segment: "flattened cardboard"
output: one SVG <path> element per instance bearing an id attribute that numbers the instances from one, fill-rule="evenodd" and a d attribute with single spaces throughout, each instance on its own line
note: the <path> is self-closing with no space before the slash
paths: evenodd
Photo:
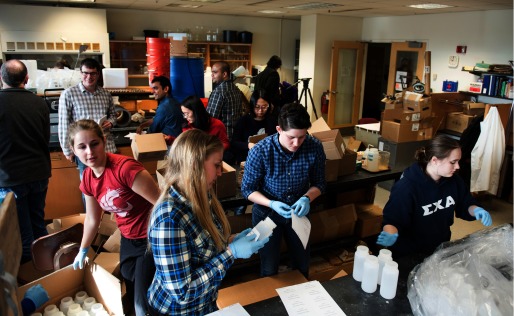
<path id="1" fill-rule="evenodd" d="M 294 270 L 287 272 L 281 273 L 273 276 L 260 278 L 258 279 L 242 283 L 229 287 L 218 290 L 218 293 L 217 305 L 220 309 L 239 302 L 243 307 L 244 306 L 270 298 L 278 296 L 276 289 L 292 285 L 300 284 L 308 281 L 299 271 Z"/>
<path id="2" fill-rule="evenodd" d="M 161 160 L 163 159 L 167 152 L 167 147 L 164 138 L 164 134 L 160 133 L 152 133 L 150 134 L 144 134 L 142 135 L 136 134 L 134 139 L 132 141 L 131 146 L 133 153 L 134 158 L 139 161 L 144 162 L 146 161 Z"/>

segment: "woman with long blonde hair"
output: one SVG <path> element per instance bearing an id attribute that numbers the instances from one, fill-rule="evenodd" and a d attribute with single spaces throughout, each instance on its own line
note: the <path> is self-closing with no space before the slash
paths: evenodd
<path id="1" fill-rule="evenodd" d="M 255 240 L 255 236 L 248 229 L 240 233 L 230 242 L 230 226 L 220 203 L 216 197 L 213 188 L 217 177 L 221 175 L 222 169 L 223 145 L 218 137 L 206 133 L 197 129 L 183 132 L 175 141 L 170 150 L 164 184 L 161 188 L 161 194 L 152 212 L 149 224 L 148 236 L 156 267 L 156 272 L 148 293 L 148 298 L 151 315 L 203 315 L 216 310 L 217 291 L 226 272 L 236 258 L 247 258 L 258 251 L 269 239 Z"/>

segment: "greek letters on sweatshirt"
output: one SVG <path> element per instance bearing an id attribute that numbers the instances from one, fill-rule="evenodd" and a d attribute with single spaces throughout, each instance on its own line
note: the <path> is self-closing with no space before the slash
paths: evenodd
<path id="1" fill-rule="evenodd" d="M 417 163 L 407 168 L 404 172 L 401 179 L 393 186 L 389 199 L 384 208 L 383 226 L 389 224 L 395 226 L 398 230 L 398 239 L 391 249 L 396 257 L 413 253 L 424 253 L 431 254 L 442 242 L 449 241 L 451 237 L 450 227 L 454 221 L 454 214 L 459 218 L 469 221 L 476 219 L 468 213 L 469 206 L 478 204 L 471 195 L 462 179 L 456 174 L 448 178 L 442 177 L 437 183 L 427 175 Z"/>

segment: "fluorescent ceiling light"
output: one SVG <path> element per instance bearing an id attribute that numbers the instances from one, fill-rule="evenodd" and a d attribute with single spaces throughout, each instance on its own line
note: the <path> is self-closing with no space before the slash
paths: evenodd
<path id="1" fill-rule="evenodd" d="M 167 7 L 171 7 L 188 8 L 198 8 L 202 6 L 203 5 L 199 5 L 183 4 L 175 4 L 171 3 L 173 4 L 168 4 Z"/>
<path id="2" fill-rule="evenodd" d="M 308 3 L 304 4 L 289 6 L 288 6 L 284 8 L 290 9 L 305 10 L 322 9 L 327 8 L 340 6 L 337 4 L 327 3 L 315 2 L 311 2 L 313 3 Z"/>
<path id="3" fill-rule="evenodd" d="M 59 1 L 66 2 L 82 2 L 93 3 L 96 1 L 94 0 L 61 0 Z"/>
<path id="4" fill-rule="evenodd" d="M 428 9 L 426 10 L 434 9 L 438 9 L 452 7 L 454 6 L 440 4 L 428 3 L 427 4 L 409 5 L 407 6 L 410 7 L 420 9 Z"/>
<path id="5" fill-rule="evenodd" d="M 259 13 L 268 14 L 280 14 L 284 13 L 283 11 L 271 10 L 261 10 L 263 11 L 258 11 Z"/>

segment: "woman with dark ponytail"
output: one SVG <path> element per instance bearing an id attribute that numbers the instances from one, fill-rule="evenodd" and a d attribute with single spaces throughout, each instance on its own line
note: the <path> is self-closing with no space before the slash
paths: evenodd
<path id="1" fill-rule="evenodd" d="M 461 178 L 456 173 L 459 169 L 459 161 L 461 157 L 461 149 L 458 141 L 443 135 L 438 135 L 430 141 L 428 146 L 418 149 L 415 154 L 416 162 L 405 170 L 401 178 L 393 187 L 388 201 L 383 209 L 383 230 L 378 237 L 377 244 L 388 247 L 393 251 L 393 255 L 397 258 L 407 254 L 414 254 L 428 256 L 442 243 L 451 239 L 451 232 L 450 227 L 454 221 L 454 215 L 467 221 L 480 220 L 484 226 L 489 226 L 493 223 L 490 214 L 477 204 Z"/>

